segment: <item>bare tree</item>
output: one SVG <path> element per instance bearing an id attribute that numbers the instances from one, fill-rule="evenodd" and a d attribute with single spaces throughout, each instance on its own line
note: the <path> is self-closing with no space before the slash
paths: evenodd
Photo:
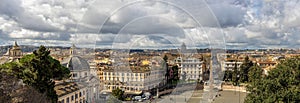
<path id="1" fill-rule="evenodd" d="M 0 102 L 3 103 L 18 103 L 22 102 L 23 103 L 50 103 L 50 101 L 47 97 L 46 94 L 42 94 L 33 88 L 29 86 L 24 84 L 20 79 L 18 79 L 13 75 L 6 72 L 0 72 L 0 96 Z"/>

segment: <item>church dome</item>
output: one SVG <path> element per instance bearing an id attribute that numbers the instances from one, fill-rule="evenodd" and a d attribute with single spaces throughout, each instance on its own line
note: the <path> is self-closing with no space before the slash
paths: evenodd
<path id="1" fill-rule="evenodd" d="M 90 68 L 90 67 L 87 61 L 84 59 L 80 57 L 76 56 L 71 56 L 71 57 L 64 59 L 61 63 L 62 65 L 68 68 L 69 68 L 70 71 L 76 71 L 89 70 Z"/>

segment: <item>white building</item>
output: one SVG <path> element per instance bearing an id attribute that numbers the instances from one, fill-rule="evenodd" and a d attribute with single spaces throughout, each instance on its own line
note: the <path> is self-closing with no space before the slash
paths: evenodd
<path id="1" fill-rule="evenodd" d="M 181 74 L 180 79 L 185 79 L 183 78 L 187 79 L 198 80 L 198 79 L 202 80 L 202 73 L 203 75 L 202 67 L 203 61 L 198 60 L 200 59 L 194 58 L 185 58 L 179 57 L 175 59 L 175 63 L 179 66 L 180 70 L 179 71 L 180 76 Z"/>
<path id="2" fill-rule="evenodd" d="M 165 77 L 164 79 L 166 70 L 165 69 L 161 64 L 155 63 L 148 66 L 144 66 L 130 67 L 126 66 L 120 67 L 114 69 L 112 68 L 103 70 L 103 74 L 104 92 L 110 92 L 115 89 L 119 88 L 125 91 L 125 93 L 130 94 L 139 94 L 143 92 L 141 91 L 147 91 L 157 87 L 157 86 L 161 86 L 164 85 Z"/>
<path id="3" fill-rule="evenodd" d="M 80 91 L 81 94 L 78 94 L 83 96 L 85 97 L 81 98 L 83 102 L 82 103 L 86 102 L 85 101 L 89 103 L 93 102 L 97 102 L 99 99 L 100 85 L 100 81 L 98 77 L 99 76 L 93 75 L 96 73 L 90 73 L 94 71 L 91 70 L 88 62 L 82 58 L 76 55 L 75 47 L 74 44 L 70 51 L 71 55 L 71 56 L 65 59 L 61 62 L 61 64 L 69 69 L 71 73 L 71 75 L 70 79 L 66 81 L 67 83 L 63 82 L 62 83 L 68 84 L 68 83 L 72 83 L 77 86 L 78 90 L 74 90 L 74 92 L 70 92 L 65 94 L 58 98 L 60 102 L 64 101 L 68 101 L 63 99 L 65 98 L 69 98 L 65 96 L 68 95 L 73 96 L 79 93 L 76 92 Z M 77 102 L 75 101 L 74 101 L 70 100 L 70 103 Z M 67 84 L 65 88 L 68 88 Z M 60 85 L 60 83 L 56 84 L 59 85 Z M 82 101 L 78 102 L 79 103 Z"/>
<path id="4" fill-rule="evenodd" d="M 227 71 L 225 70 L 233 71 L 233 70 L 235 66 L 236 63 L 238 69 L 239 67 L 240 69 L 240 65 L 241 66 L 243 62 L 237 61 L 230 61 L 226 60 L 228 61 L 223 61 L 221 65 L 222 71 Z"/>
<path id="5" fill-rule="evenodd" d="M 189 80 L 187 79 L 196 80 L 202 80 L 202 73 L 203 75 L 202 67 L 203 61 L 202 61 L 199 59 L 193 57 L 193 54 L 196 53 L 196 50 L 188 49 L 187 48 L 184 42 L 181 46 L 180 50 L 181 56 L 176 58 L 175 60 L 175 64 L 177 64 L 179 68 L 179 72 L 180 78 L 181 79 Z"/>

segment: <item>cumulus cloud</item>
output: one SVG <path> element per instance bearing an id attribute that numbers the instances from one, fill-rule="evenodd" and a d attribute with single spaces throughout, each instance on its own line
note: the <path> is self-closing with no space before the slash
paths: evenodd
<path id="1" fill-rule="evenodd" d="M 26 11 L 22 6 L 22 1 L 18 0 L 2 0 L 0 6 L 0 13 L 3 15 L 10 17 L 10 19 L 14 20 L 14 21 L 18 22 L 19 26 L 23 27 L 27 29 L 32 29 L 38 31 L 52 31 L 59 30 L 59 28 L 54 27 L 56 26 L 51 25 L 51 21 L 47 21 L 43 15 L 34 15 L 29 12 Z"/>
<path id="2" fill-rule="evenodd" d="M 299 1 L 265 0 L 191 0 L 165 0 L 160 2 L 156 1 L 109 0 L 65 0 L 61 1 L 33 0 L 0 0 L 0 38 L 9 41 L 15 39 L 27 41 L 37 41 L 36 45 L 43 41 L 51 42 L 52 44 L 76 42 L 85 45 L 92 45 L 109 47 L 118 44 L 123 45 L 133 43 L 137 46 L 153 47 L 153 45 L 157 45 L 166 47 L 179 46 L 183 41 L 190 46 L 203 47 L 208 47 L 212 45 L 219 45 L 223 46 L 224 40 L 230 48 L 240 47 L 244 48 L 253 47 L 265 48 L 269 45 L 287 47 L 296 47 L 300 43 L 299 39 L 300 11 Z"/>

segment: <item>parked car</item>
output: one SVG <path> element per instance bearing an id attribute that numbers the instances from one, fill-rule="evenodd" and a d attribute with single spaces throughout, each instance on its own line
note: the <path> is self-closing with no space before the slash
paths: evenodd
<path id="1" fill-rule="evenodd" d="M 137 101 L 142 102 L 143 102 L 143 99 L 140 99 Z"/>
<path id="2" fill-rule="evenodd" d="M 132 99 L 135 101 L 143 100 L 142 99 L 142 97 L 140 96 L 136 96 Z"/>

